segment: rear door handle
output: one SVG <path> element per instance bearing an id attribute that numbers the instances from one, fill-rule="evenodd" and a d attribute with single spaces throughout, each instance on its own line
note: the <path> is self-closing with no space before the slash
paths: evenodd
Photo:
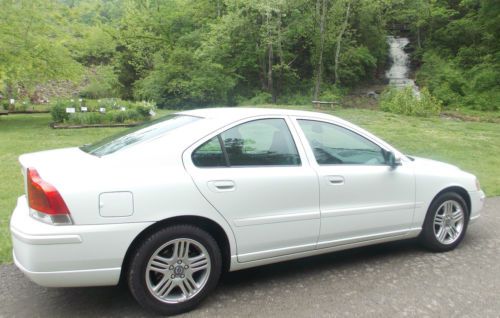
<path id="1" fill-rule="evenodd" d="M 345 180 L 343 176 L 333 175 L 332 176 L 328 176 L 326 177 L 330 185 L 343 185 L 345 182 Z"/>
<path id="2" fill-rule="evenodd" d="M 216 180 L 212 181 L 208 181 L 208 186 L 212 191 L 217 192 L 225 192 L 234 191 L 236 188 L 235 182 L 231 180 Z"/>

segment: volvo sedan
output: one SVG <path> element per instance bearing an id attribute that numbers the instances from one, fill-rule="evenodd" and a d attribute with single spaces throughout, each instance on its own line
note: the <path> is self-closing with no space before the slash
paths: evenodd
<path id="1" fill-rule="evenodd" d="M 427 249 L 439 252 L 452 250 L 462 241 L 468 225 L 478 218 L 485 196 L 476 177 L 449 164 L 405 155 L 387 143 L 359 127 L 333 116 L 312 112 L 272 109 L 217 108 L 179 112 L 90 145 L 22 155 L 19 159 L 27 193 L 19 198 L 11 219 L 14 262 L 28 277 L 39 285 L 56 287 L 116 285 L 120 280 L 126 282 L 136 300 L 146 308 L 165 314 L 175 314 L 191 310 L 214 289 L 223 271 L 231 271 L 372 244 L 417 237 Z"/>

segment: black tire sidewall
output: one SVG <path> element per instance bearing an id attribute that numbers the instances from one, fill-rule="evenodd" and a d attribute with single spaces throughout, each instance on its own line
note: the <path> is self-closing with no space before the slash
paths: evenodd
<path id="1" fill-rule="evenodd" d="M 469 213 L 468 207 L 464 199 L 458 194 L 454 192 L 445 192 L 435 198 L 429 207 L 420 237 L 422 243 L 429 249 L 436 252 L 446 252 L 455 249 L 461 242 L 465 236 L 469 221 Z M 449 200 L 453 200 L 460 204 L 462 209 L 464 212 L 464 227 L 458 239 L 454 242 L 450 244 L 443 244 L 439 242 L 434 233 L 434 218 L 441 204 Z"/>
<path id="2" fill-rule="evenodd" d="M 130 291 L 139 304 L 148 309 L 164 315 L 174 315 L 186 312 L 194 308 L 215 288 L 219 280 L 221 272 L 222 264 L 221 252 L 216 242 L 210 234 L 203 230 L 195 226 L 189 225 L 175 225 L 158 230 L 145 239 L 144 242 L 137 247 L 130 263 L 127 279 Z M 169 304 L 162 302 L 154 297 L 149 291 L 146 282 L 145 274 L 148 261 L 153 253 L 162 245 L 171 240 L 180 238 L 187 238 L 192 239 L 202 244 L 207 250 L 210 257 L 211 267 L 209 278 L 202 290 L 195 296 L 191 299 L 181 303 L 175 304 Z"/>

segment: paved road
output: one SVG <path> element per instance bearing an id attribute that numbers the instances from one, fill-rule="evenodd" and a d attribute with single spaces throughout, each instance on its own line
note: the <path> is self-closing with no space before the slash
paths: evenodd
<path id="1" fill-rule="evenodd" d="M 247 270 L 226 275 L 216 291 L 196 310 L 184 317 L 246 317 L 250 316 L 271 317 L 385 317 L 500 317 L 500 197 L 488 199 L 481 220 L 469 228 L 467 236 L 458 249 L 449 253 L 435 254 L 424 251 L 411 241 L 379 245 Z M 91 316 L 114 317 L 146 317 L 150 314 L 138 306 L 125 287 L 53 289 L 42 288 L 30 282 L 12 265 L 2 265 L 0 269 L 0 317 L 86 317 Z"/>

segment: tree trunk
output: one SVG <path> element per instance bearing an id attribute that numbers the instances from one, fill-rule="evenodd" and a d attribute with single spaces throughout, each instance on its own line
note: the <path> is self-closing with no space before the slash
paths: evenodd
<path id="1" fill-rule="evenodd" d="M 272 34 L 270 23 L 270 17 L 271 13 L 269 10 L 266 14 L 267 23 L 268 31 L 268 61 L 267 84 L 268 90 L 272 97 L 272 102 L 276 104 L 276 96 L 274 88 L 273 79 L 273 64 L 274 56 L 273 47 Z"/>
<path id="2" fill-rule="evenodd" d="M 216 2 L 217 10 L 217 17 L 220 17 L 221 15 L 221 0 L 217 0 Z"/>
<path id="3" fill-rule="evenodd" d="M 315 86 L 313 97 L 313 100 L 318 100 L 320 94 L 323 64 L 323 56 L 325 36 L 325 20 L 327 5 L 327 0 L 322 0 L 320 19 L 319 25 L 320 37 L 319 54 L 317 66 Z M 321 0 L 317 0 L 317 8 L 319 1 Z"/>
<path id="4" fill-rule="evenodd" d="M 259 61 L 260 67 L 259 78 L 261 85 L 261 89 L 263 90 L 267 90 L 266 76 L 267 76 L 266 64 L 265 57 L 264 55 L 259 54 Z M 256 43 L 256 52 L 259 52 L 260 48 L 260 47 L 259 43 Z"/>
<path id="5" fill-rule="evenodd" d="M 421 48 L 421 44 L 420 31 L 420 27 L 417 26 L 417 45 L 419 49 Z"/>
<path id="6" fill-rule="evenodd" d="M 273 52 L 273 45 L 271 41 L 270 41 L 268 45 L 268 80 L 267 84 L 269 91 L 272 96 L 272 102 L 276 104 L 276 96 L 273 84 L 273 61 L 274 57 Z"/>
<path id="7" fill-rule="evenodd" d="M 335 55 L 334 74 L 335 78 L 334 81 L 335 85 L 340 84 L 340 78 L 338 74 L 339 54 L 340 56 L 341 41 L 347 27 L 349 18 L 351 1 L 349 0 L 348 2 L 345 19 L 341 30 L 339 33 L 337 40 L 336 51 Z"/>
<path id="8" fill-rule="evenodd" d="M 278 57 L 279 69 L 277 77 L 275 92 L 276 97 L 281 95 L 282 81 L 283 83 L 284 64 L 283 54 L 282 39 L 282 32 L 281 28 L 282 24 L 281 15 L 281 11 L 278 12 L 277 31 L 277 39 Z"/>

